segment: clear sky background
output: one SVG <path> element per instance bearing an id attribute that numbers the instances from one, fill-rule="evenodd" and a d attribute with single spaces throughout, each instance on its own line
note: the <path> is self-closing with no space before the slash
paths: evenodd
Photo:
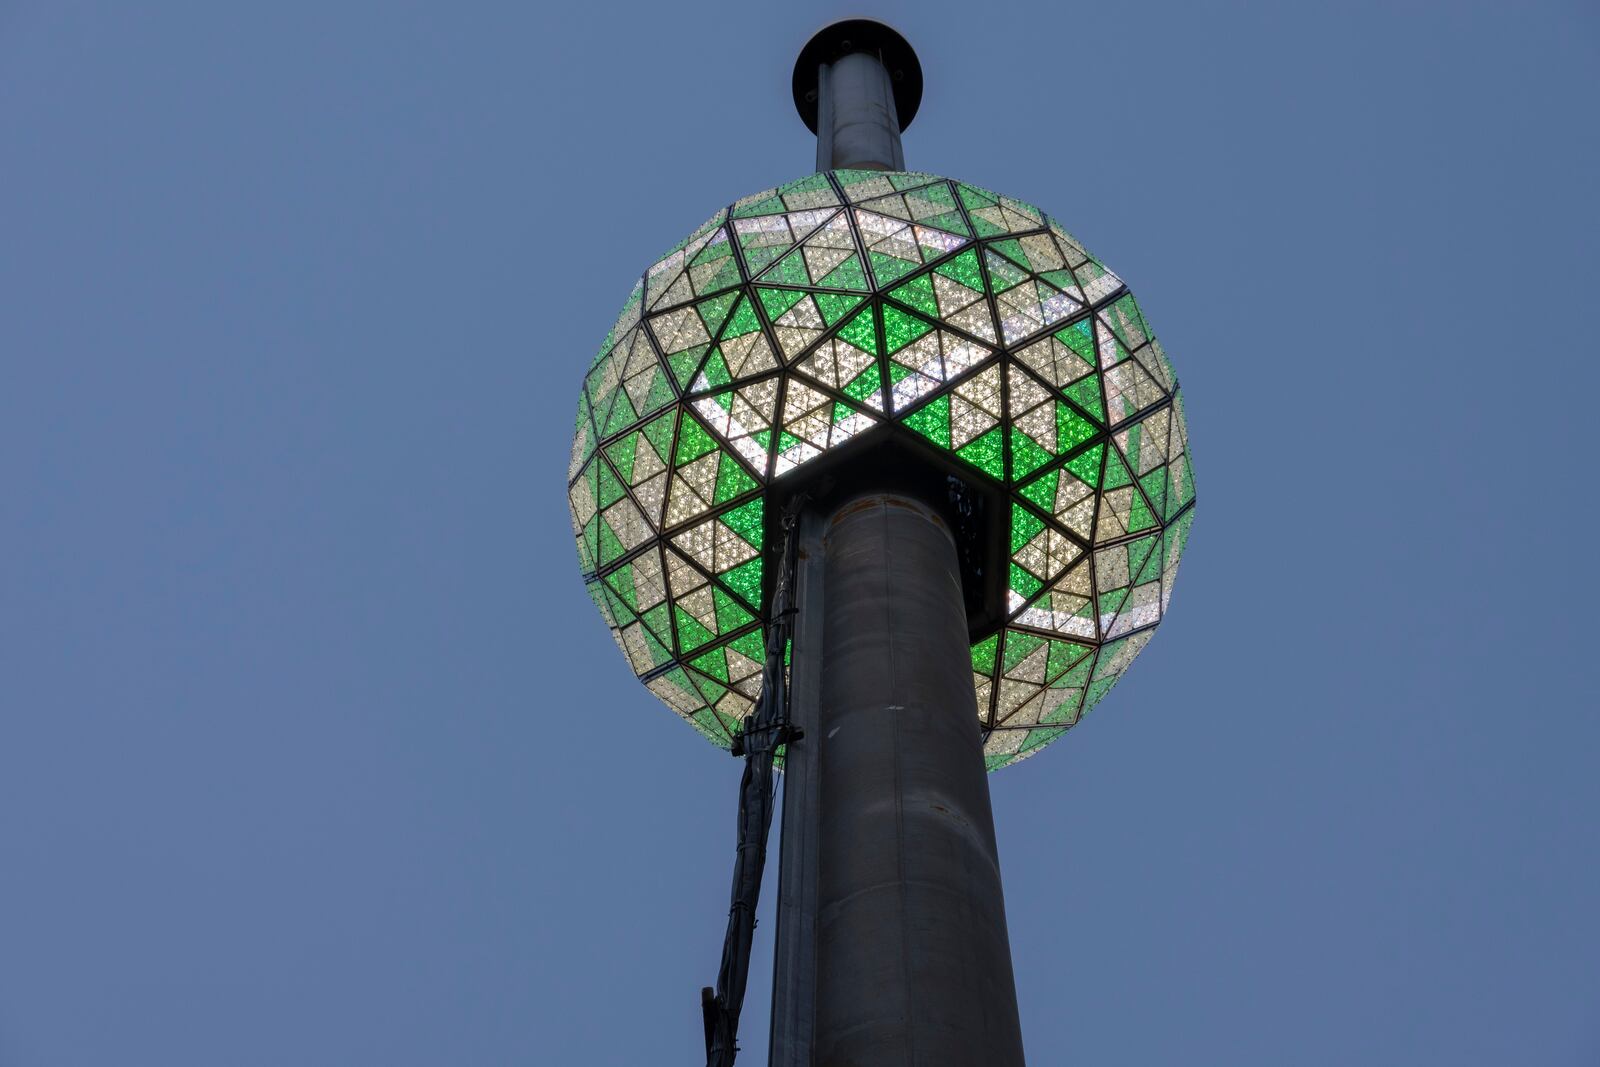
<path id="1" fill-rule="evenodd" d="M 286 3 L 6 3 L 0 19 L 0 1066 L 298 1067 L 702 1063 L 698 989 L 715 978 L 731 863 L 738 762 L 713 751 L 634 682 L 581 589 L 562 488 L 581 374 L 639 271 L 722 203 L 810 171 L 814 146 L 788 99 L 794 53 L 842 5 Z M 1600 708 L 1596 680 L 1594 417 L 1600 19 L 1593 5 L 884 3 L 868 11 L 897 23 L 921 53 L 928 91 L 905 145 L 910 165 L 987 185 L 1056 213 L 1138 293 L 1185 383 L 1201 503 L 1170 619 L 1125 682 L 1061 743 L 992 780 L 1027 1052 L 1037 1065 L 1593 1065 L 1600 1061 Z M 771 946 L 762 941 L 740 1062 L 764 1063 Z"/>

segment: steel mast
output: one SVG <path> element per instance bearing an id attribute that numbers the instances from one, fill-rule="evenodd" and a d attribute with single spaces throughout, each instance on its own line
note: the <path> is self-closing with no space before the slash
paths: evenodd
<path id="1" fill-rule="evenodd" d="M 840 1064 L 1021 1067 L 1023 1052 L 980 727 L 974 716 L 967 615 L 955 535 L 941 512 L 951 505 L 949 490 L 932 500 L 889 467 L 859 490 L 808 506 L 801 519 L 791 715 L 806 737 L 790 746 L 786 768 L 770 1067 L 807 1067 Z M 802 51 L 794 76 L 796 105 L 818 137 L 817 168 L 904 170 L 900 133 L 914 115 L 921 92 L 921 67 L 905 38 L 881 23 L 853 19 L 826 27 Z"/>

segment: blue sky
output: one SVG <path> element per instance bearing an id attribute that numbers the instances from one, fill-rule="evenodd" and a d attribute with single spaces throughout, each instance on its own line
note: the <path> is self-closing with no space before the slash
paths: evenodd
<path id="1" fill-rule="evenodd" d="M 0 680 L 0 1065 L 693 1064 L 701 1054 L 698 988 L 714 979 L 731 862 L 737 762 L 711 750 L 633 681 L 580 588 L 561 482 L 579 380 L 637 272 L 722 203 L 809 171 L 814 147 L 788 101 L 793 54 L 841 6 L 421 4 L 59 4 L 0 8 Z M 1590 604 L 1597 591 L 1590 475 L 1600 18 L 1586 5 L 884 4 L 869 12 L 898 24 L 922 55 L 928 93 L 905 143 L 908 162 L 1041 204 L 1132 284 L 1184 380 L 1201 503 L 1170 618 L 1127 679 L 1063 742 L 992 780 L 1027 1052 L 1034 1065 L 1580 1065 L 1600 1061 L 1600 780 Z M 744 1031 L 748 1062 L 764 1062 L 770 950 L 763 941 Z"/>

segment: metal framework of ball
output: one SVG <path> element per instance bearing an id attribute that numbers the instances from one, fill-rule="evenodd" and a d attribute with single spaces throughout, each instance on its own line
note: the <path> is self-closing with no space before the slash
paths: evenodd
<path id="1" fill-rule="evenodd" d="M 638 678 L 713 743 L 727 748 L 757 698 L 763 657 L 763 598 L 770 595 L 772 502 L 819 457 L 841 457 L 889 436 L 1003 494 L 1009 537 L 1003 608 L 971 649 L 978 717 L 990 770 L 1027 758 L 1080 720 L 1118 681 L 1164 616 L 1194 510 L 1193 480 L 1179 383 L 1129 289 L 1055 220 L 1027 203 L 929 173 L 838 170 L 809 176 L 740 200 L 714 215 L 640 277 L 584 380 L 569 471 L 569 501 L 587 589 Z"/>

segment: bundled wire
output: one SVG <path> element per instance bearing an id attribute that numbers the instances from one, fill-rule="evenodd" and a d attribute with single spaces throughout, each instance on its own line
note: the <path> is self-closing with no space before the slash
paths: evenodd
<path id="1" fill-rule="evenodd" d="M 737 843 L 729 918 L 716 988 L 702 988 L 702 1005 L 708 1067 L 732 1067 L 737 1053 L 737 1029 L 747 984 L 759 896 L 776 794 L 774 760 L 780 747 L 803 736 L 790 722 L 786 663 L 795 613 L 793 602 L 798 546 L 798 516 L 805 499 L 803 495 L 792 501 L 781 519 L 785 539 L 771 617 L 767 628 L 761 688 L 754 713 L 745 718 L 742 732 L 733 740 L 732 753 L 745 759 L 738 804 Z"/>

